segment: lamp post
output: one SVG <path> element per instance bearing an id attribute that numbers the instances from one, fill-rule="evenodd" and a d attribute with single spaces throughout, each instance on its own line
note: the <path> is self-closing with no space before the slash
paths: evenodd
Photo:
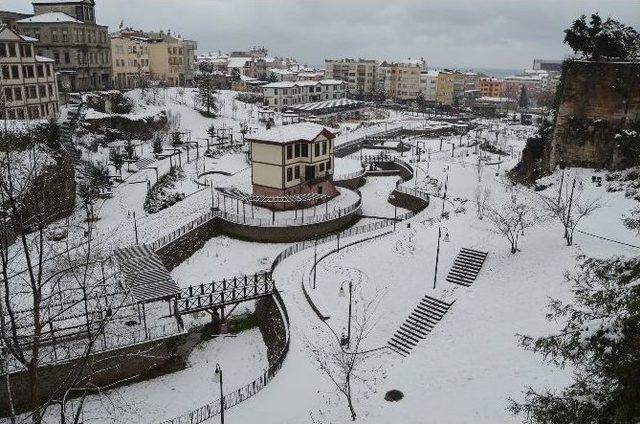
<path id="1" fill-rule="evenodd" d="M 353 284 L 350 280 L 348 285 L 349 291 L 349 299 L 348 318 L 347 337 L 342 339 L 341 342 L 342 345 L 346 345 L 346 348 L 349 349 L 350 345 L 351 328 L 352 314 L 352 292 Z M 338 293 L 339 297 L 344 297 L 346 296 L 344 288 L 344 282 L 343 282 Z"/>
<path id="2" fill-rule="evenodd" d="M 394 208 L 394 213 L 393 228 L 394 232 L 396 230 L 397 214 L 397 209 L 396 196 L 392 194 L 392 195 L 389 196 L 389 202 L 391 202 L 393 204 Z"/>
<path id="3" fill-rule="evenodd" d="M 139 244 L 138 237 L 137 223 L 136 216 L 136 212 L 134 211 L 129 211 L 128 216 L 133 219 L 134 226 L 135 240 L 135 244 L 137 245 Z"/>
<path id="4" fill-rule="evenodd" d="M 438 238 L 437 245 L 436 258 L 434 274 L 433 288 L 434 290 L 436 289 L 438 269 L 439 259 L 440 248 L 440 244 L 442 236 L 442 231 L 443 227 L 446 230 L 446 235 L 445 233 L 444 240 L 445 242 L 449 242 L 449 231 L 447 227 L 444 227 L 440 226 L 438 229 Z"/>
<path id="5" fill-rule="evenodd" d="M 448 190 L 449 172 L 449 166 L 446 166 L 445 170 L 446 174 L 446 178 L 445 182 L 443 200 L 442 207 L 442 211 L 441 215 L 444 215 L 445 209 L 445 204 Z"/>
<path id="6" fill-rule="evenodd" d="M 221 424 L 224 424 L 224 404 L 223 385 L 223 381 L 222 370 L 219 364 L 216 364 L 216 368 L 212 379 L 214 383 L 219 383 L 220 391 L 220 411 L 221 421 L 220 419 Z"/>
<path id="7" fill-rule="evenodd" d="M 314 259 L 313 272 L 314 270 L 313 277 L 313 287 L 314 291 L 316 287 L 317 269 L 317 238 L 315 238 L 314 243 Z"/>

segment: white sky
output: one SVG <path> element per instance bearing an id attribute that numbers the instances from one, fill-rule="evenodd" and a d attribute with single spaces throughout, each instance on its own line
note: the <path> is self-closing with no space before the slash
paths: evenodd
<path id="1" fill-rule="evenodd" d="M 429 64 L 446 66 L 524 69 L 531 66 L 533 58 L 562 58 L 570 52 L 563 44 L 563 31 L 579 14 L 599 11 L 602 16 L 612 16 L 640 30 L 640 0 L 413 0 L 96 0 L 98 22 L 116 29 L 122 19 L 127 26 L 145 29 L 171 29 L 185 37 L 198 40 L 200 52 L 239 50 L 255 45 L 266 45 L 272 55 L 296 57 L 310 65 L 322 65 L 327 57 L 362 57 L 382 59 L 425 58 Z M 27 0 L 0 0 L 0 9 L 31 12 L 31 6 Z"/>

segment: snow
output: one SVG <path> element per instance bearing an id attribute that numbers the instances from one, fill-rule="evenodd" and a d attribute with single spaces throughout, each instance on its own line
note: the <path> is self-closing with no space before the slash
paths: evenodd
<path id="1" fill-rule="evenodd" d="M 338 246 L 332 241 L 290 256 L 275 269 L 274 278 L 288 309 L 291 325 L 291 348 L 280 372 L 261 392 L 225 413 L 230 422 L 273 424 L 311 422 L 310 415 L 322 422 L 348 422 L 348 409 L 326 376 L 319 370 L 308 347 L 310 342 L 324 341 L 327 330 L 312 311 L 303 292 L 302 283 L 321 312 L 331 318 L 325 322 L 339 334 L 346 328 L 348 300 L 337 296 L 341 285 L 353 280 L 356 315 L 367 302 L 377 298 L 376 324 L 365 344 L 366 349 L 384 346 L 425 293 L 454 304 L 428 337 L 420 342 L 406 359 L 384 350 L 371 358 L 369 366 L 383 371 L 370 392 L 359 383 L 354 389 L 358 419 L 371 424 L 441 422 L 505 423 L 522 421 L 505 410 L 508 398 L 521 399 L 525 386 L 554 389 L 568 384 L 571 369 L 558 370 L 519 346 L 516 334 L 545 335 L 557 330 L 559 324 L 544 320 L 549 298 L 572 299 L 562 274 L 575 266 L 576 257 L 583 254 L 596 257 L 637 255 L 637 248 L 606 241 L 599 236 L 638 246 L 635 233 L 624 227 L 621 217 L 639 204 L 620 192 L 612 192 L 591 182 L 591 175 L 605 177 L 604 173 L 586 169 L 566 169 L 564 179 L 581 179 L 585 197 L 601 199 L 603 206 L 581 222 L 572 247 L 566 246 L 559 223 L 549 219 L 527 230 L 521 241 L 521 252 L 511 255 L 507 241 L 495 232 L 487 219 L 477 219 L 473 200 L 476 190 L 489 188 L 495 203 L 510 197 L 509 187 L 504 185 L 504 173 L 515 165 L 526 138 L 535 129 L 495 120 L 477 120 L 483 125 L 478 138 L 494 140 L 497 130 L 499 147 L 515 154 L 498 158 L 465 146 L 471 137 L 446 137 L 440 152 L 440 137 L 405 141 L 425 144 L 420 163 L 407 152 L 401 159 L 409 161 L 419 175 L 401 186 L 424 190 L 432 194 L 429 207 L 410 221 L 346 239 L 340 252 L 327 256 L 318 266 L 315 290 L 309 283 L 314 254 L 323 255 Z M 124 422 L 156 422 L 176 416 L 212 401 L 218 395 L 210 376 L 218 361 L 225 371 L 225 386 L 232 390 L 256 378 L 266 366 L 266 351 L 256 329 L 232 338 L 216 338 L 191 353 L 188 369 L 116 390 L 116 415 Z M 177 189 L 191 196 L 166 210 L 147 216 L 142 209 L 147 180 L 155 181 L 155 170 L 149 169 L 126 174 L 126 181 L 114 188 L 114 197 L 98 206 L 97 232 L 109 247 L 133 244 L 134 236 L 129 211 L 137 211 L 140 242 L 150 242 L 206 212 L 211 206 L 210 191 L 195 182 L 249 189 L 248 166 L 241 153 L 226 153 L 217 158 L 193 158 L 183 165 L 187 176 Z M 170 273 L 181 287 L 269 269 L 272 261 L 288 245 L 250 242 L 216 236 Z M 204 118 L 191 107 L 193 90 L 186 90 L 182 101 L 174 88 L 160 94 L 164 103 L 144 105 L 139 89 L 126 94 L 137 102 L 135 114 L 155 113 L 167 109 L 181 116 L 180 128 L 191 131 L 193 140 L 204 137 L 211 123 L 238 131 L 241 121 L 259 129 L 254 106 L 241 105 L 233 112 L 235 92 L 220 92 L 221 116 L 215 119 Z M 370 125 L 342 124 L 335 145 L 394 128 L 449 128 L 455 124 L 393 111 Z M 396 186 L 398 176 L 369 176 L 361 189 L 363 224 L 407 212 L 388 203 L 388 196 Z M 454 286 L 445 280 L 448 271 L 462 246 L 490 252 L 480 274 L 471 287 Z M 361 171 L 357 153 L 350 158 L 336 159 L 336 177 Z M 437 281 L 433 287 L 438 227 L 450 234 L 450 241 L 441 243 Z M 304 132 L 294 126 L 276 127 L 277 132 L 293 132 L 314 138 L 321 130 L 305 126 Z M 386 390 L 400 389 L 406 397 L 396 404 L 383 400 Z M 99 415 L 101 398 L 91 397 L 87 414 Z M 533 208 L 540 205 L 539 193 L 522 189 Z M 543 182 L 553 184 L 546 194 L 552 194 L 562 174 L 558 171 Z M 167 172 L 169 159 L 155 161 L 160 174 Z M 344 245 L 376 235 L 381 237 L 348 247 Z M 449 218 L 441 218 L 443 204 Z M 210 172 L 223 171 L 233 175 L 227 176 Z M 441 199 L 448 180 L 446 200 Z M 72 219 L 80 223 L 80 211 Z M 239 308 L 251 311 L 251 303 Z M 456 145 L 453 157 L 449 145 Z"/>
<path id="2" fill-rule="evenodd" d="M 284 144 L 299 141 L 314 141 L 323 131 L 327 131 L 332 134 L 334 133 L 328 128 L 318 124 L 307 122 L 301 122 L 295 124 L 272 127 L 272 128 L 263 130 L 251 135 L 249 138 L 250 140 Z"/>
<path id="3" fill-rule="evenodd" d="M 60 12 L 48 12 L 41 14 L 37 15 L 27 18 L 16 21 L 16 22 L 21 23 L 54 23 L 58 22 L 73 23 L 82 23 L 74 18 L 64 13 Z"/>

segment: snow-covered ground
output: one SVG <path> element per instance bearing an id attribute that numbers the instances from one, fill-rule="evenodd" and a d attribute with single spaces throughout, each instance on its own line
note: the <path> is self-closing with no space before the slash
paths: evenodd
<path id="1" fill-rule="evenodd" d="M 348 281 L 354 282 L 355 310 L 377 298 L 376 325 L 364 343 L 366 348 L 383 347 L 425 293 L 455 303 L 428 338 L 422 340 L 406 359 L 383 349 L 370 360 L 368 368 L 379 370 L 371 391 L 356 383 L 354 404 L 360 420 L 371 424 L 402 423 L 519 422 L 505 410 L 508 397 L 519 399 L 525 386 L 557 388 L 568 382 L 569 373 L 544 364 L 540 357 L 518 347 L 516 333 L 543 335 L 555 330 L 558 324 L 545 321 L 545 309 L 550 297 L 565 299 L 570 295 L 562 274 L 574 266 L 577 255 L 605 256 L 638 254 L 635 249 L 577 232 L 574 246 L 566 247 L 560 224 L 550 219 L 527 229 L 521 240 L 521 252 L 511 255 L 506 239 L 495 233 L 488 219 L 478 220 L 473 199 L 478 188 L 490 190 L 495 204 L 511 196 L 504 183 L 504 173 L 515 165 L 526 138 L 534 129 L 499 121 L 479 120 L 483 127 L 477 137 L 497 141 L 503 150 L 515 154 L 503 157 L 483 154 L 480 161 L 477 149 L 464 147 L 476 134 L 464 138 L 445 137 L 440 151 L 440 138 L 413 140 L 414 146 L 425 147 L 419 161 L 406 152 L 403 157 L 417 169 L 418 177 L 404 186 L 423 189 L 432 194 L 430 207 L 407 223 L 399 223 L 394 233 L 347 248 L 321 261 L 314 290 L 307 284 L 314 255 L 312 248 L 292 256 L 276 267 L 274 278 L 289 312 L 291 324 L 291 348 L 284 365 L 272 382 L 254 397 L 226 412 L 228 422 L 275 424 L 349 421 L 347 405 L 315 363 L 308 345 L 327 342 L 327 330 L 312 311 L 302 291 L 302 282 L 323 314 L 332 317 L 325 323 L 338 333 L 343 332 L 347 321 L 348 300 L 337 296 L 340 287 Z M 116 390 L 115 414 L 124 422 L 156 422 L 176 416 L 214 400 L 218 392 L 209 377 L 217 361 L 224 367 L 227 387 L 234 389 L 258 376 L 266 366 L 265 348 L 256 329 L 233 338 L 214 339 L 192 353 L 189 369 Z M 138 170 L 114 190 L 114 197 L 100 204 L 97 231 L 108 247 L 128 246 L 134 242 L 132 212 L 136 211 L 139 241 L 150 242 L 204 213 L 211 205 L 210 191 L 192 182 L 203 171 L 222 170 L 234 175 L 208 174 L 204 181 L 220 188 L 234 181 L 240 186 L 245 179 L 247 163 L 240 152 L 214 159 L 202 158 L 185 165 L 188 180 L 177 187 L 191 196 L 164 211 L 147 216 L 142 208 L 147 180 L 156 181 L 154 169 Z M 268 269 L 273 259 L 286 245 L 253 243 L 217 236 L 171 273 L 181 287 Z M 638 203 L 591 183 L 592 170 L 567 170 L 565 177 L 582 179 L 582 194 L 600 198 L 603 206 L 580 223 L 580 230 L 637 245 L 635 234 L 624 227 L 620 218 Z M 166 92 L 166 106 L 148 105 L 148 112 L 164 107 L 181 116 L 181 128 L 191 130 L 193 139 L 204 137 L 210 124 L 238 129 L 242 121 L 258 128 L 256 106 L 233 105 L 233 92 L 221 92 L 221 117 L 211 120 L 192 110 L 189 90 L 184 101 L 178 100 L 175 89 Z M 369 177 L 361 189 L 364 215 L 383 218 L 407 212 L 387 202 L 398 177 Z M 444 278 L 462 246 L 490 253 L 476 281 L 468 288 L 448 284 Z M 436 128 L 451 125 L 391 111 L 388 118 L 372 126 L 343 126 L 340 143 L 395 126 Z M 442 243 L 436 290 L 433 286 L 438 226 L 449 234 L 450 242 Z M 336 175 L 358 171 L 358 154 L 336 162 Z M 384 401 L 384 393 L 392 388 L 403 391 L 405 398 L 395 404 Z M 532 207 L 540 206 L 539 194 L 525 187 L 523 194 L 531 199 Z M 92 398 L 87 413 L 97 415 L 99 398 Z M 168 159 L 156 162 L 160 173 L 168 171 Z M 318 246 L 319 256 L 335 247 L 328 244 Z M 450 217 L 440 219 L 446 187 L 444 206 Z M 80 210 L 73 218 L 79 224 L 83 216 Z M 376 234 L 368 233 L 348 240 L 353 241 Z M 547 179 L 558 182 L 558 172 Z M 129 93 L 139 102 L 139 93 Z"/>

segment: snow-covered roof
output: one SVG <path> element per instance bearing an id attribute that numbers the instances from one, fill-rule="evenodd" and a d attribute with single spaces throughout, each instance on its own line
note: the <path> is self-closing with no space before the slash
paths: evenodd
<path id="1" fill-rule="evenodd" d="M 329 109 L 337 107 L 354 106 L 362 104 L 362 102 L 345 98 L 341 99 L 336 99 L 324 101 L 314 102 L 301 104 L 290 106 L 290 108 L 294 110 L 311 111 L 316 111 L 325 109 Z"/>
<path id="2" fill-rule="evenodd" d="M 252 61 L 252 57 L 232 57 L 228 58 L 228 65 L 226 65 L 230 68 L 240 68 L 246 66 L 246 63 Z"/>
<path id="3" fill-rule="evenodd" d="M 270 143 L 279 143 L 284 144 L 299 141 L 312 141 L 318 137 L 322 132 L 329 133 L 326 135 L 334 136 L 335 132 L 328 128 L 318 124 L 306 122 L 305 122 L 275 127 L 265 130 L 263 130 L 251 135 L 250 139 L 254 141 L 262 141 Z"/>
<path id="4" fill-rule="evenodd" d="M 332 79 L 323 79 L 325 80 L 320 80 L 319 83 L 326 85 L 340 85 L 344 84 L 344 81 Z"/>
<path id="5" fill-rule="evenodd" d="M 295 87 L 297 83 L 288 81 L 284 81 L 280 82 L 276 82 L 264 85 L 264 88 L 291 88 Z"/>
<path id="6" fill-rule="evenodd" d="M 49 12 L 37 15 L 27 18 L 16 21 L 19 23 L 53 23 L 57 22 L 76 23 L 81 23 L 80 21 L 64 13 L 60 12 Z"/>
<path id="7" fill-rule="evenodd" d="M 40 56 L 36 55 L 35 58 L 37 62 L 54 62 L 54 60 L 50 58 L 42 56 Z"/>

